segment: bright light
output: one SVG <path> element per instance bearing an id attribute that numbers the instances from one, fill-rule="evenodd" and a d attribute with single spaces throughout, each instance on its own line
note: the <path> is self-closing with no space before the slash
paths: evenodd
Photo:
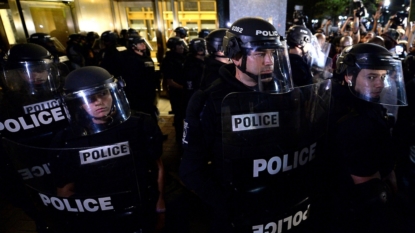
<path id="1" fill-rule="evenodd" d="M 384 5 L 384 7 L 387 7 L 385 8 L 389 7 L 390 3 L 390 0 L 385 0 Z"/>
<path id="2" fill-rule="evenodd" d="M 232 24 L 229 22 L 227 22 L 226 26 L 227 24 L 227 27 L 230 27 Z"/>

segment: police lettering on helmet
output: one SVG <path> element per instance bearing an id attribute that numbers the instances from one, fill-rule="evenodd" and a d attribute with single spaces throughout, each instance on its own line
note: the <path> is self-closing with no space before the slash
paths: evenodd
<path id="1" fill-rule="evenodd" d="M 127 99 L 122 88 L 121 81 L 114 79 L 105 69 L 98 67 L 90 66 L 78 69 L 73 71 L 67 76 L 64 88 L 64 99 L 68 107 L 69 113 L 71 117 L 71 123 L 75 134 L 80 136 L 98 133 L 120 124 L 128 119 L 131 113 Z"/>
<path id="2" fill-rule="evenodd" d="M 293 89 L 287 49 L 284 43 L 280 41 L 280 36 L 273 25 L 263 19 L 247 17 L 236 21 L 226 33 L 223 42 L 223 46 L 225 54 L 228 58 L 232 59 L 237 69 L 236 78 L 246 85 L 251 87 L 256 90 L 261 91 L 270 91 L 278 93 L 283 93 L 291 91 Z"/>
<path id="3" fill-rule="evenodd" d="M 336 72 L 340 74 L 341 82 L 348 86 L 353 95 L 366 101 L 376 103 L 387 105 L 398 106 L 407 104 L 406 99 L 401 61 L 393 58 L 392 54 L 383 47 L 376 44 L 368 43 L 364 43 L 347 47 L 343 50 L 338 59 L 336 65 L 337 69 Z"/>

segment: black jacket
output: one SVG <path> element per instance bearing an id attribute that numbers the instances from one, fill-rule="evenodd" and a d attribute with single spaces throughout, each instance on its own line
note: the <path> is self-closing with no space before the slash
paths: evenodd
<path id="1" fill-rule="evenodd" d="M 137 54 L 132 50 L 128 49 L 129 50 L 121 52 L 125 61 L 123 65 L 122 76 L 126 83 L 125 91 L 131 107 L 132 109 L 145 112 L 150 114 L 152 113 L 147 111 L 153 106 L 156 95 L 155 88 L 155 68 L 154 63 L 151 57 L 145 55 L 141 56 Z"/>
<path id="2" fill-rule="evenodd" d="M 220 82 L 207 91 L 197 91 L 190 100 L 186 113 L 183 144 L 184 151 L 180 169 L 180 176 L 187 188 L 195 192 L 200 198 L 211 206 L 220 217 L 224 219 L 228 217 L 228 193 L 223 189 L 219 183 L 219 176 L 221 163 L 216 160 L 222 157 L 222 141 L 221 102 L 226 95 L 232 92 L 245 92 L 253 90 L 244 85 L 235 78 L 235 64 L 229 64 L 220 68 L 219 72 L 221 76 Z M 209 166 L 207 161 L 212 161 L 213 166 Z"/>
<path id="3" fill-rule="evenodd" d="M 164 79 L 171 79 L 177 83 L 184 86 L 183 65 L 185 60 L 185 56 L 182 54 L 177 53 L 172 51 L 168 51 L 162 61 L 160 69 Z"/>
<path id="4" fill-rule="evenodd" d="M 292 75 L 293 83 L 294 81 L 294 86 L 301 86 L 308 85 L 313 83 L 312 76 L 311 72 L 309 67 L 302 57 L 296 54 L 289 54 L 289 58 L 291 66 Z"/>
<path id="5" fill-rule="evenodd" d="M 205 59 L 205 65 L 201 82 L 201 89 L 204 89 L 208 87 L 214 81 L 220 77 L 219 72 L 220 67 L 224 65 L 225 64 L 221 62 L 217 60 L 216 60 L 214 56 L 207 56 Z"/>

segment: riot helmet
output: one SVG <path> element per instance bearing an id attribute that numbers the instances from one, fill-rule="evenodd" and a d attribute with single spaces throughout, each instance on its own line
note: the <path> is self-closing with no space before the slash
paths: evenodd
<path id="1" fill-rule="evenodd" d="M 43 47 L 49 51 L 54 57 L 54 58 L 58 60 L 58 51 L 50 35 L 45 33 L 34 33 L 29 37 L 28 42 L 31 43 L 37 44 Z"/>
<path id="2" fill-rule="evenodd" d="M 128 36 L 128 30 L 126 29 L 122 29 L 120 32 L 120 38 L 127 38 Z"/>
<path id="3" fill-rule="evenodd" d="M 179 26 L 181 27 L 177 27 L 174 31 L 176 34 L 176 36 L 182 38 L 182 39 L 188 36 L 187 31 L 187 29 L 183 27 Z"/>
<path id="4" fill-rule="evenodd" d="M 287 42 L 288 46 L 293 47 L 297 47 L 301 49 L 302 51 L 303 56 L 306 54 L 307 50 L 307 46 L 311 46 L 312 38 L 313 36 L 311 32 L 307 27 L 300 25 L 296 25 L 291 27 L 290 27 L 287 32 Z"/>
<path id="5" fill-rule="evenodd" d="M 337 59 L 336 66 L 336 71 L 340 76 L 342 82 L 346 82 L 352 94 L 357 97 L 366 101 L 380 104 L 396 106 L 407 105 L 401 61 L 393 58 L 392 54 L 385 48 L 376 44 L 368 43 L 363 43 L 350 46 L 345 48 Z"/>
<path id="6" fill-rule="evenodd" d="M 89 32 L 88 32 L 86 36 L 87 40 L 90 44 L 93 44 L 96 39 L 99 39 L 99 36 L 97 32 L 91 31 Z"/>
<path id="7" fill-rule="evenodd" d="M 196 38 L 191 40 L 189 45 L 190 51 L 193 55 L 206 55 L 206 43 L 205 39 L 201 38 Z M 198 54 L 201 52 L 203 52 L 203 54 Z"/>
<path id="8" fill-rule="evenodd" d="M 120 124 L 127 120 L 131 114 L 130 108 L 124 92 L 122 88 L 124 86 L 121 80 L 117 80 L 107 71 L 101 67 L 91 66 L 86 67 L 82 67 L 73 71 L 68 75 L 63 89 L 64 93 L 63 97 L 68 109 L 72 128 L 75 134 L 79 136 L 89 135 L 101 132 Z"/>
<path id="9" fill-rule="evenodd" d="M 183 39 L 179 37 L 172 37 L 168 39 L 167 44 L 167 48 L 169 48 L 171 52 L 172 51 L 176 52 L 177 46 L 183 46 L 184 50 L 187 50 L 188 47 L 187 44 L 184 39 Z"/>
<path id="10" fill-rule="evenodd" d="M 25 44 L 18 44 L 14 46 L 9 50 L 4 59 L 5 59 L 1 79 L 3 83 L 3 86 L 6 90 L 28 95 L 37 98 L 48 98 L 59 88 L 60 84 L 57 68 L 53 62 L 53 59 L 51 53 L 43 47 L 39 45 L 31 43 Z"/>
<path id="11" fill-rule="evenodd" d="M 285 93 L 291 91 L 293 88 L 287 48 L 285 42 L 281 42 L 280 36 L 274 26 L 267 21 L 259 18 L 246 17 L 235 21 L 227 32 L 223 40 L 223 45 L 225 56 L 232 59 L 237 69 L 250 78 L 249 82 L 256 85 L 255 90 L 263 91 L 268 90 L 278 93 Z M 269 87 L 264 88 L 265 84 Z"/>
<path id="12" fill-rule="evenodd" d="M 216 52 L 223 51 L 223 39 L 226 34 L 226 31 L 229 29 L 223 28 L 219 28 L 221 29 L 214 30 L 209 33 L 205 38 L 209 55 L 214 56 L 218 56 L 216 53 Z M 224 56 L 219 56 L 222 57 L 226 57 Z"/>
<path id="13" fill-rule="evenodd" d="M 129 50 L 137 50 L 147 55 L 151 55 L 148 53 L 153 50 L 151 46 L 146 39 L 140 36 L 136 35 L 133 35 L 128 37 L 127 44 Z M 143 44 L 141 48 L 139 48 L 140 45 L 138 44 Z"/>
<path id="14" fill-rule="evenodd" d="M 139 36 L 139 35 L 138 31 L 132 28 L 131 28 L 127 30 L 127 33 L 128 37 L 135 36 Z"/>
<path id="15" fill-rule="evenodd" d="M 69 37 L 69 41 L 79 43 L 81 39 L 81 35 L 77 33 L 73 33 L 75 34 L 70 34 Z"/>
<path id="16" fill-rule="evenodd" d="M 107 45 L 109 44 L 116 45 L 118 39 L 118 35 L 115 33 L 111 31 L 106 31 L 101 34 L 101 41 Z"/>
<path id="17" fill-rule="evenodd" d="M 210 32 L 210 30 L 208 29 L 200 29 L 202 30 L 198 32 L 198 37 L 201 38 L 205 38 Z"/>

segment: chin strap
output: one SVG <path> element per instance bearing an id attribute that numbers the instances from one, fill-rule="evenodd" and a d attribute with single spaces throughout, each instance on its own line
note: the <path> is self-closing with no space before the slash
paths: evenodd
<path id="1" fill-rule="evenodd" d="M 259 75 L 256 75 L 251 73 L 247 71 L 246 70 L 246 65 L 247 55 L 243 55 L 242 59 L 241 66 L 236 66 L 240 71 L 247 75 L 251 78 L 255 80 L 258 84 L 259 82 Z M 268 74 L 266 74 L 260 75 L 261 79 L 264 79 L 272 77 L 272 73 Z"/>

